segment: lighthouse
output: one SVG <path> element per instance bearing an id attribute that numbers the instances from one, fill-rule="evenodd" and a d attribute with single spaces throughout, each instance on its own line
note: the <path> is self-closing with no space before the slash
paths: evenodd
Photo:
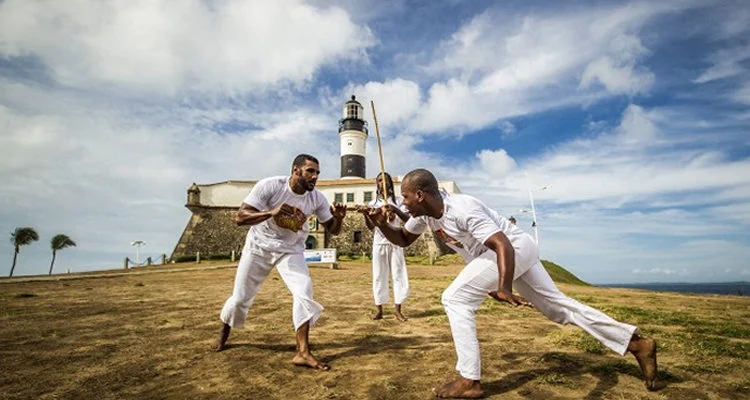
<path id="1" fill-rule="evenodd" d="M 339 122 L 339 131 L 341 155 L 341 179 L 349 179 L 366 178 L 365 160 L 366 148 L 366 140 L 368 136 L 367 123 L 363 118 L 363 107 L 356 99 L 353 94 L 350 100 L 346 102 L 343 108 L 343 117 Z"/>

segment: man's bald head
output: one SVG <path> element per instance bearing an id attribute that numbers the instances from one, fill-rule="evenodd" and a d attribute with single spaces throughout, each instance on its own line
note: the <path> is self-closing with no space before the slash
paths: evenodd
<path id="1" fill-rule="evenodd" d="M 406 186 L 413 191 L 421 190 L 423 192 L 435 195 L 439 195 L 439 191 L 438 182 L 434 175 L 429 170 L 423 169 L 415 169 L 406 174 L 401 185 Z"/>

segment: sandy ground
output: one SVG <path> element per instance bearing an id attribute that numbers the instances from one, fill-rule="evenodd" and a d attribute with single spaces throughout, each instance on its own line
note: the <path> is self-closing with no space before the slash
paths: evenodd
<path id="1" fill-rule="evenodd" d="M 395 319 L 389 305 L 383 321 L 371 321 L 368 316 L 372 310 L 370 267 L 364 264 L 343 264 L 340 270 L 312 268 L 316 299 L 327 308 L 310 334 L 314 353 L 333 367 L 330 371 L 320 372 L 293 366 L 294 334 L 291 319 L 291 298 L 276 272 L 272 273 L 256 299 L 245 329 L 232 331 L 228 349 L 219 353 L 208 351 L 220 327 L 218 313 L 232 286 L 235 268 L 205 268 L 188 264 L 172 270 L 162 267 L 141 268 L 135 272 L 162 271 L 158 273 L 88 274 L 71 279 L 4 279 L 0 284 L 0 354 L 2 366 L 0 399 L 426 399 L 435 385 L 455 378 L 455 356 L 448 324 L 440 303 L 440 294 L 461 266 L 409 266 L 412 294 L 403 308 L 410 319 L 403 324 Z M 635 359 L 611 354 L 575 327 L 555 325 L 533 310 L 512 308 L 486 300 L 477 316 L 483 363 L 483 383 L 489 399 L 750 399 L 750 298 L 737 296 L 691 295 L 560 285 L 564 292 L 617 318 L 635 324 L 660 342 L 660 391 L 646 392 Z"/>

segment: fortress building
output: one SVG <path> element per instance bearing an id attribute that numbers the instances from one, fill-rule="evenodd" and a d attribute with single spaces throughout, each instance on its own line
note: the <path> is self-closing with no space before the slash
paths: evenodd
<path id="1" fill-rule="evenodd" d="M 203 184 L 193 183 L 187 190 L 187 207 L 192 214 L 172 254 L 172 260 L 192 258 L 199 252 L 202 258 L 226 257 L 234 250 L 238 255 L 243 246 L 248 227 L 236 226 L 232 217 L 257 180 L 233 180 L 215 183 Z M 339 180 L 318 180 L 316 188 L 323 193 L 330 203 L 337 202 L 351 206 L 369 203 L 376 195 L 374 178 L 366 178 L 365 157 L 368 134 L 367 123 L 363 118 L 363 108 L 353 95 L 344 105 L 343 117 L 339 122 L 339 135 L 341 154 L 341 171 Z M 366 226 L 362 215 L 350 209 L 346 217 L 340 234 L 336 236 L 328 235 L 313 215 L 308 220 L 309 235 L 306 242 L 307 249 L 328 248 L 337 248 L 339 254 L 371 254 L 372 233 Z M 449 250 L 435 239 L 428 230 L 406 250 L 407 255 L 439 255 Z M 461 193 L 454 181 L 440 181 L 440 188 L 450 193 Z M 401 178 L 394 175 L 395 193 L 400 193 Z"/>

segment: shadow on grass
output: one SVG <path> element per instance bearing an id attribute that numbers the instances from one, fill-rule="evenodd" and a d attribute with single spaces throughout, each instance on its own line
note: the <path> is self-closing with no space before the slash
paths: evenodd
<path id="1" fill-rule="evenodd" d="M 444 309 L 440 308 L 431 308 L 426 310 L 406 312 L 407 318 L 415 318 L 413 319 L 422 318 L 436 316 L 446 316 Z"/>
<path id="2" fill-rule="evenodd" d="M 355 357 L 369 355 L 380 354 L 385 352 L 398 351 L 406 349 L 414 349 L 431 347 L 426 339 L 421 337 L 398 337 L 389 335 L 375 334 L 360 337 L 350 341 L 337 343 L 326 343 L 318 346 L 321 350 L 328 349 L 326 350 L 342 348 L 347 350 L 324 357 L 325 361 L 328 362 L 348 357 Z"/>
<path id="3" fill-rule="evenodd" d="M 497 380 L 483 383 L 484 390 L 488 396 L 513 391 L 536 379 L 552 375 L 568 378 L 586 375 L 591 375 L 598 379 L 597 386 L 583 398 L 587 400 L 594 400 L 603 399 L 606 393 L 618 383 L 619 374 L 629 375 L 639 380 L 644 379 L 640 369 L 635 363 L 630 363 L 622 359 L 612 360 L 607 360 L 600 362 L 588 355 L 577 355 L 565 353 L 552 352 L 543 354 L 527 353 L 509 353 L 501 357 L 507 361 L 512 361 L 519 358 L 537 357 L 545 367 L 522 371 L 513 372 Z M 667 384 L 684 382 L 682 378 L 662 369 L 657 373 L 657 390 L 665 389 Z M 691 398 L 701 398 L 702 392 L 689 393 Z M 683 396 L 685 389 L 680 389 Z"/>
<path id="4" fill-rule="evenodd" d="M 296 352 L 296 344 L 277 344 L 255 343 L 227 343 L 224 348 L 223 352 L 224 351 L 237 348 L 250 347 L 262 350 L 266 350 L 280 352 Z"/>
<path id="5" fill-rule="evenodd" d="M 328 353 L 341 349 L 338 353 L 322 356 L 320 360 L 327 363 L 347 357 L 355 357 L 409 349 L 426 349 L 433 348 L 436 341 L 451 341 L 449 336 L 442 338 L 407 337 L 376 334 L 369 334 L 349 341 L 316 343 L 310 343 L 312 353 L 324 352 Z M 237 348 L 251 347 L 257 349 L 278 352 L 296 352 L 296 347 L 293 342 L 288 344 L 248 343 L 227 343 L 224 351 Z"/>

